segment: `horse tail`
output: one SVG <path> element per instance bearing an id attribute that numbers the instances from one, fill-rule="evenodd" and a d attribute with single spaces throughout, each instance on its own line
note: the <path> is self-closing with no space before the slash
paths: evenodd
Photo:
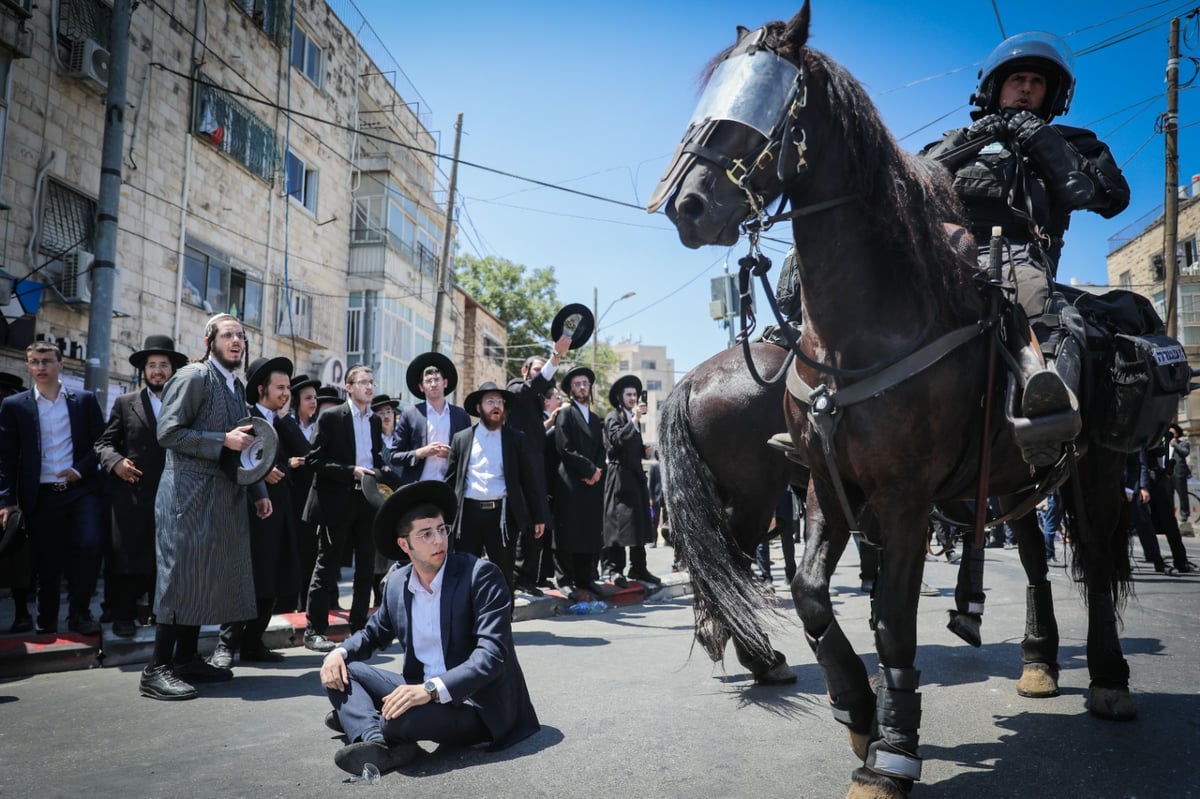
<path id="1" fill-rule="evenodd" d="M 1122 608 L 1133 592 L 1134 585 L 1128 532 L 1119 520 L 1122 516 L 1119 504 L 1123 499 L 1121 481 L 1125 455 L 1103 451 L 1093 442 L 1091 451 L 1078 461 L 1076 471 L 1060 490 L 1073 553 L 1072 574 L 1083 595 L 1085 603 L 1090 603 L 1095 592 L 1107 592 L 1118 619 Z"/>
<path id="2" fill-rule="evenodd" d="M 763 662 L 772 662 L 774 655 L 763 622 L 763 612 L 768 606 L 764 592 L 751 576 L 749 555 L 738 546 L 732 531 L 727 510 L 719 495 L 716 479 L 699 454 L 688 420 L 691 379 L 685 377 L 668 396 L 661 407 L 659 435 L 666 504 L 669 514 L 672 544 L 679 562 L 688 570 L 693 592 L 696 629 L 696 638 L 713 662 L 722 662 L 727 641 L 732 637 L 753 657 Z"/>

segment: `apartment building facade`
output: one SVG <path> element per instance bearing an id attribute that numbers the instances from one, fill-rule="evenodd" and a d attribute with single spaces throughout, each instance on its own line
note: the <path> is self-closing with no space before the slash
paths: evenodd
<path id="1" fill-rule="evenodd" d="M 616 344 L 612 348 L 618 357 L 618 367 L 613 379 L 628 374 L 636 375 L 641 381 L 647 396 L 648 412 L 643 418 L 643 440 L 646 445 L 657 447 L 660 418 L 659 408 L 675 385 L 674 359 L 668 358 L 666 346 L 644 344 L 639 341 L 626 340 Z M 604 405 L 606 414 L 608 409 L 607 396 L 597 400 Z"/>

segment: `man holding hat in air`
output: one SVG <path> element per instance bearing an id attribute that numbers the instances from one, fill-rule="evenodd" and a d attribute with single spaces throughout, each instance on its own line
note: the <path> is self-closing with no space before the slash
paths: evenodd
<path id="1" fill-rule="evenodd" d="M 326 717 L 326 726 L 345 735 L 347 744 L 334 754 L 335 765 L 355 776 L 370 762 L 383 772 L 408 764 L 421 752 L 416 741 L 425 740 L 457 747 L 488 743 L 493 750 L 504 749 L 536 733 L 540 728 L 515 651 L 511 628 L 510 595 L 498 565 L 451 549 L 448 525 L 455 521 L 456 499 L 453 490 L 443 481 L 422 481 L 403 486 L 384 502 L 374 522 L 375 545 L 386 558 L 410 562 L 393 573 L 386 584 L 383 602 L 364 627 L 325 657 L 319 676 L 334 709 Z M 364 661 L 396 640 L 404 657 L 401 674 L 370 665 Z"/>
<path id="2" fill-rule="evenodd" d="M 102 468 L 108 474 L 111 505 L 111 549 L 105 578 L 113 633 L 121 638 L 135 635 L 136 602 L 144 592 L 153 598 L 156 565 L 154 504 L 167 456 L 157 437 L 157 420 L 163 405 L 163 391 L 168 380 L 187 363 L 187 357 L 175 350 L 173 339 L 164 335 L 152 335 L 145 338 L 144 347 L 129 357 L 130 364 L 138 371 L 144 385 L 140 390 L 122 395 L 115 400 L 108 424 L 94 446 Z"/>

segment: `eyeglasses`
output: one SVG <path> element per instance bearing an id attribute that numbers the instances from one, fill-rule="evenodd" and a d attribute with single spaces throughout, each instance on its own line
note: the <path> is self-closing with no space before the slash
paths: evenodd
<path id="1" fill-rule="evenodd" d="M 49 367 L 58 363 L 58 359 L 32 359 L 27 361 L 28 365 L 33 368 L 38 368 Z"/>
<path id="2" fill-rule="evenodd" d="M 449 529 L 447 525 L 443 524 L 435 528 L 426 530 L 412 532 L 407 537 L 411 539 L 415 538 L 423 543 L 432 543 L 437 540 L 448 539 L 449 535 Z"/>
<path id="3" fill-rule="evenodd" d="M 502 407 L 506 404 L 503 398 L 486 398 L 481 400 L 479 404 L 484 407 Z"/>
<path id="4" fill-rule="evenodd" d="M 353 381 L 352 385 L 356 385 L 369 387 L 373 387 L 377 384 L 375 380 L 371 379 L 372 380 L 359 380 Z"/>
<path id="5" fill-rule="evenodd" d="M 228 340 L 237 339 L 245 341 L 246 339 L 246 335 L 244 331 L 225 331 L 217 335 L 217 338 L 221 340 Z"/>

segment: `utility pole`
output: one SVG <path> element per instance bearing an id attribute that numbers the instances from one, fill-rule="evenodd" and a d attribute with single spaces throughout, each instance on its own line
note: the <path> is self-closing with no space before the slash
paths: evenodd
<path id="1" fill-rule="evenodd" d="M 1169 56 L 1166 73 L 1167 89 L 1167 112 L 1164 119 L 1165 163 L 1164 244 L 1164 288 L 1167 336 L 1175 337 L 1177 325 L 1176 296 L 1178 217 L 1178 104 L 1179 42 L 1180 20 L 1177 16 L 1170 21 Z"/>
<path id="2" fill-rule="evenodd" d="M 90 274 L 91 290 L 85 376 L 85 388 L 96 393 L 101 408 L 106 408 L 111 356 L 112 328 L 121 174 L 131 13 L 131 0 L 114 0 L 111 30 L 109 76 L 105 100 L 105 122 L 103 138 L 97 221 L 96 251 Z"/>
<path id="3" fill-rule="evenodd" d="M 453 214 L 463 117 L 461 111 L 456 118 L 455 136 L 449 181 L 443 239 L 437 274 L 437 289 L 432 337 L 432 352 L 440 352 L 445 301 L 450 277 L 449 263 L 451 241 L 453 229 Z"/>
<path id="4" fill-rule="evenodd" d="M 592 372 L 595 373 L 597 365 L 597 351 L 599 343 L 599 325 L 600 319 L 598 309 L 598 287 L 594 287 L 593 296 L 593 313 L 594 325 L 592 341 L 591 366 Z"/>

